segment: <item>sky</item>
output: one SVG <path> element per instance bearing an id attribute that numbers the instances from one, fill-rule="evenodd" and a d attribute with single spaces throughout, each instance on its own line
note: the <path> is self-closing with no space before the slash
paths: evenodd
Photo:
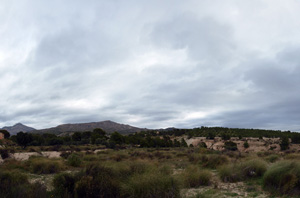
<path id="1" fill-rule="evenodd" d="M 78 123 L 110 120 L 139 127 L 156 128 L 176 127 L 181 128 L 190 128 L 204 126 L 215 126 L 300 131 L 300 2 L 295 0 L 253 0 L 249 1 L 231 0 L 92 0 L 85 1 L 75 0 L 53 0 L 49 1 L 31 0 L 0 0 L 0 126 L 10 126 L 19 122 L 38 129 L 52 127 L 66 123 Z"/>

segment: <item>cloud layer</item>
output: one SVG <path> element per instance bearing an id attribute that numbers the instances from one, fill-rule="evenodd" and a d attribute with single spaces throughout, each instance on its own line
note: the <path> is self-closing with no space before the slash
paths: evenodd
<path id="1" fill-rule="evenodd" d="M 20 1 L 4 1 L 0 3 L 0 93 L 0 126 L 9 125 L 19 122 L 38 128 L 50 127 L 65 123 L 100 121 L 108 119 L 141 127 L 156 128 L 173 126 L 178 127 L 217 126 L 272 129 L 300 131 L 300 92 L 298 86 L 300 82 L 300 20 L 300 5 L 297 1 L 261 0 L 242 2 L 237 0 L 221 1 L 210 0 L 192 1 L 138 1 L 134 0 L 124 1 L 57 1 L 42 2 L 31 0 Z"/>

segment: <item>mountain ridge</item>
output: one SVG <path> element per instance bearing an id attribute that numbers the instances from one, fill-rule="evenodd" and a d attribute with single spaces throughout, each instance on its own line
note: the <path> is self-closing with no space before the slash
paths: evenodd
<path id="1" fill-rule="evenodd" d="M 5 126 L 2 128 L 0 129 L 6 130 L 12 135 L 14 135 L 21 131 L 24 132 L 31 132 L 36 130 L 35 128 L 27 126 L 21 123 L 16 123 L 15 125 L 11 126 Z"/>
<path id="2" fill-rule="evenodd" d="M 96 128 L 100 128 L 107 132 L 107 133 L 111 133 L 116 131 L 122 134 L 126 134 L 138 132 L 145 130 L 150 130 L 145 128 L 140 128 L 124 124 L 117 123 L 109 120 L 104 120 L 106 121 L 94 122 L 84 123 L 62 124 L 55 127 L 31 131 L 33 133 L 52 133 L 57 135 L 59 134 L 73 132 L 78 132 L 91 131 Z"/>

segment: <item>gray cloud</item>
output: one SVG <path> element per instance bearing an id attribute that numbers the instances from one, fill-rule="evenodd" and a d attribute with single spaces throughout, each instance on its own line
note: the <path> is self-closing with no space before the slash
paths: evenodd
<path id="1" fill-rule="evenodd" d="M 298 55 L 300 51 L 299 27 L 300 22 L 293 19 L 298 17 L 300 9 L 294 2 L 254 1 L 246 5 L 237 1 L 163 1 L 93 1 L 89 3 L 78 1 L 64 1 L 39 2 L 28 0 L 21 3 L 14 1 L 4 1 L 0 3 L 0 77 L 2 81 L 0 88 L 0 126 L 9 125 L 19 122 L 38 128 L 51 127 L 59 124 L 66 123 L 112 120 L 142 127 L 156 128 L 173 126 L 178 127 L 196 127 L 200 125 L 280 129 L 285 130 L 300 130 L 298 122 L 300 94 L 298 89 L 300 69 L 300 60 Z M 258 11 L 253 15 L 253 8 Z"/>

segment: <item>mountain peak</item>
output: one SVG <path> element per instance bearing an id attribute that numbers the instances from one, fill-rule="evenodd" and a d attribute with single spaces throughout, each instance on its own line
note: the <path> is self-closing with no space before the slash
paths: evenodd
<path id="1" fill-rule="evenodd" d="M 3 129 L 8 131 L 11 135 L 15 135 L 17 133 L 22 131 L 23 132 L 27 132 L 34 131 L 35 129 L 31 127 L 29 127 L 21 123 L 16 123 L 15 125 L 11 126 L 6 126 L 1 129 Z"/>
<path id="2" fill-rule="evenodd" d="M 104 121 L 97 122 L 83 123 L 65 124 L 59 125 L 56 127 L 54 127 L 46 129 L 36 130 L 35 133 L 50 133 L 59 134 L 71 132 L 78 132 L 91 131 L 96 128 L 100 128 L 109 133 L 115 132 L 116 131 L 120 133 L 125 134 L 137 132 L 144 130 L 148 130 L 124 124 L 117 123 L 110 120 L 106 120 Z"/>

